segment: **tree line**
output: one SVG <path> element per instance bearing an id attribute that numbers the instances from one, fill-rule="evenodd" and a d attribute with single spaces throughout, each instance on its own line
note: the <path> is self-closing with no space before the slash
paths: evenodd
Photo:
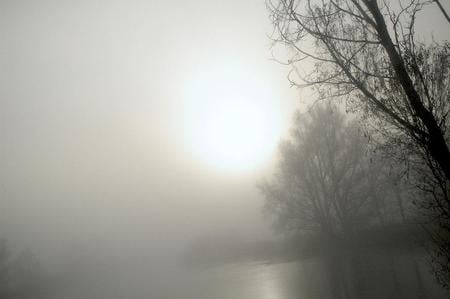
<path id="1" fill-rule="evenodd" d="M 291 138 L 281 144 L 279 168 L 273 179 L 262 184 L 261 188 L 267 200 L 267 205 L 278 227 L 286 231 L 315 231 L 332 238 L 339 236 L 349 239 L 362 228 L 410 219 L 420 223 L 433 242 L 432 268 L 438 281 L 444 286 L 450 287 L 450 200 L 449 196 L 450 178 L 449 122 L 450 104 L 450 45 L 448 41 L 423 42 L 417 39 L 417 20 L 425 9 L 435 6 L 450 27 L 448 15 L 441 2 L 417 0 L 382 1 L 374 0 L 266 0 L 274 28 L 272 38 L 275 44 L 286 45 L 292 54 L 286 62 L 292 66 L 289 78 L 291 84 L 300 88 L 310 88 L 316 101 L 330 103 L 318 105 L 307 114 L 297 115 Z M 346 118 L 343 109 L 351 113 L 353 120 Z"/>

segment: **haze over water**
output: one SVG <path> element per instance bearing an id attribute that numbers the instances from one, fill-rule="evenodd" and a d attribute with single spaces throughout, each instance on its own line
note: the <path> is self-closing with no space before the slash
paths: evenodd
<path id="1" fill-rule="evenodd" d="M 121 298 L 248 299 L 328 298 L 333 291 L 327 278 L 326 261 L 313 257 L 299 261 L 291 255 L 290 239 L 272 230 L 270 217 L 264 214 L 264 198 L 257 185 L 277 169 L 279 140 L 288 136 L 294 112 L 313 102 L 310 92 L 293 88 L 285 78 L 290 68 L 272 61 L 272 54 L 284 55 L 287 49 L 271 48 L 270 34 L 272 26 L 263 0 L 231 1 L 78 0 L 0 0 L 0 234 L 13 258 L 25 250 L 39 266 L 43 285 L 51 285 L 52 293 L 45 298 Z M 416 257 L 428 298 L 445 298 L 428 272 L 422 252 L 401 253 L 399 260 L 401 293 L 408 299 L 408 287 L 418 277 L 407 274 L 411 255 Z M 375 273 L 387 275 L 385 256 L 369 259 L 368 280 Z M 437 40 L 450 35 L 437 18 L 426 18 Z M 386 281 L 380 283 L 388 293 L 394 287 Z M 436 16 L 436 11 L 427 11 L 426 16 Z M 381 290 L 370 297 L 385 296 Z M 384 266 L 377 267 L 378 258 Z"/>

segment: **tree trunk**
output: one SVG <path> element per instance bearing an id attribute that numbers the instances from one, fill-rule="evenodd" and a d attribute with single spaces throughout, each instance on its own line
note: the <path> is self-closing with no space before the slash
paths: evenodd
<path id="1" fill-rule="evenodd" d="M 434 1 L 437 5 L 441 11 L 448 22 L 449 24 L 450 22 L 450 17 L 442 5 L 439 0 L 434 0 Z"/>
<path id="2" fill-rule="evenodd" d="M 370 1 L 366 0 L 365 3 L 372 14 L 376 22 L 376 29 L 379 35 L 381 44 L 385 49 L 392 64 L 398 80 L 404 90 L 410 105 L 413 109 L 416 116 L 420 119 L 427 130 L 427 134 L 423 136 L 421 142 L 428 151 L 434 160 L 438 164 L 448 180 L 450 180 L 450 152 L 443 133 L 434 116 L 424 105 L 408 73 L 401 57 L 397 51 L 390 36 L 383 16 L 380 11 L 376 1 Z"/>

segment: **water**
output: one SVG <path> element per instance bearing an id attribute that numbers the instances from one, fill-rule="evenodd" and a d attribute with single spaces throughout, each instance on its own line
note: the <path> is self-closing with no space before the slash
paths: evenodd
<path id="1" fill-rule="evenodd" d="M 338 298 L 362 298 L 349 291 L 345 297 L 336 296 L 326 263 L 318 259 L 275 263 L 254 262 L 231 264 L 207 267 L 180 267 L 172 263 L 153 265 L 142 262 L 119 267 L 110 265 L 102 267 L 68 283 L 54 298 L 65 299 L 79 299 L 83 298 L 98 299 L 128 298 L 133 299 L 250 299 L 295 299 Z M 419 260 L 418 272 L 414 270 L 414 266 L 411 262 L 411 257 L 405 256 L 394 259 L 394 268 L 390 267 L 389 260 L 379 257 L 374 257 L 369 261 L 365 260 L 364 269 L 361 277 L 364 285 L 364 298 L 447 298 L 448 295 L 435 284 L 424 263 Z M 348 276 L 347 269 L 338 269 L 338 273 L 349 285 L 354 283 Z"/>
<path id="2" fill-rule="evenodd" d="M 79 299 L 83 298 L 100 299 L 126 298 L 133 299 L 178 299 L 238 299 L 242 298 L 277 299 L 298 298 L 291 295 L 299 293 L 300 270 L 298 262 L 272 264 L 256 263 L 231 264 L 204 268 L 184 268 L 168 266 L 163 269 L 157 269 L 143 265 L 139 267 L 133 265 L 133 269 L 104 269 L 79 278 L 61 291 L 55 298 Z"/>

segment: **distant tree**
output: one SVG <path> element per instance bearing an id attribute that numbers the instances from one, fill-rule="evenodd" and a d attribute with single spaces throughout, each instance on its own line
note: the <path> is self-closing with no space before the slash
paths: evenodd
<path id="1" fill-rule="evenodd" d="M 373 196 L 378 193 L 373 189 L 373 179 L 382 174 L 379 165 L 371 162 L 367 140 L 361 133 L 355 122 L 346 120 L 345 115 L 333 106 L 329 105 L 314 107 L 309 114 L 297 114 L 290 138 L 282 143 L 280 149 L 281 156 L 278 171 L 272 180 L 261 184 L 260 188 L 266 199 L 267 211 L 273 215 L 279 228 L 288 231 L 314 231 L 329 237 L 342 236 L 348 236 L 354 233 L 356 229 L 369 224 L 370 217 L 374 215 L 373 204 Z"/>
<path id="2" fill-rule="evenodd" d="M 266 0 L 275 29 L 273 37 L 275 41 L 289 46 L 294 51 L 288 62 L 294 67 L 290 77 L 292 84 L 298 86 L 312 86 L 320 99 L 345 98 L 348 108 L 358 113 L 383 136 L 383 141 L 398 157 L 402 156 L 414 172 L 412 176 L 425 193 L 421 206 L 431 215 L 430 219 L 436 219 L 432 232 L 438 234 L 435 238 L 440 257 L 438 278 L 445 286 L 450 284 L 450 203 L 448 193 L 450 182 L 449 118 L 450 108 L 450 46 L 448 42 L 425 44 L 417 42 L 415 33 L 417 16 L 426 4 L 436 4 L 448 21 L 448 14 L 439 1 L 414 0 L 403 1 L 349 0 Z"/>
<path id="3" fill-rule="evenodd" d="M 5 239 L 0 239 L 0 298 L 4 298 L 8 295 L 9 287 L 9 271 L 10 253 L 7 246 L 6 241 Z"/>
<path id="4" fill-rule="evenodd" d="M 29 249 L 25 250 L 18 255 L 11 253 L 5 239 L 0 239 L 0 298 L 4 299 L 15 298 L 41 298 L 45 297 L 44 291 L 41 279 L 39 277 L 42 273 L 37 260 L 33 253 Z"/>

